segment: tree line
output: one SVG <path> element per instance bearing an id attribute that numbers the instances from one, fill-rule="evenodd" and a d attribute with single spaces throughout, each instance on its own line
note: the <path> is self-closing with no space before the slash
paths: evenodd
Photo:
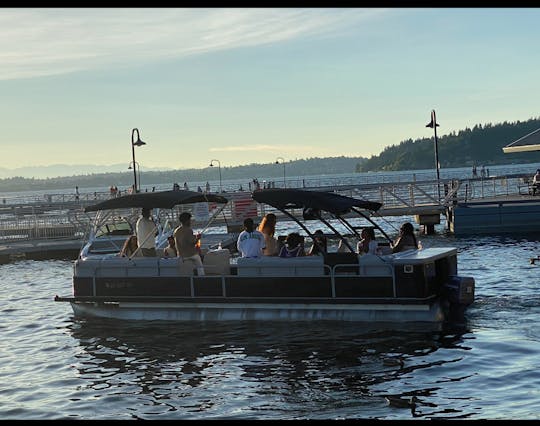
<path id="1" fill-rule="evenodd" d="M 506 122 L 495 124 L 475 125 L 472 129 L 468 128 L 442 136 L 437 137 L 439 163 L 442 168 L 469 167 L 476 165 L 521 164 L 540 162 L 540 152 L 504 153 L 502 148 L 520 138 L 540 128 L 540 118 L 533 118 L 526 121 Z M 379 154 L 357 164 L 355 172 L 411 170 L 434 168 L 435 163 L 435 140 L 434 135 L 429 138 L 423 138 L 414 140 L 410 139 L 403 141 L 397 145 L 388 146 Z"/>

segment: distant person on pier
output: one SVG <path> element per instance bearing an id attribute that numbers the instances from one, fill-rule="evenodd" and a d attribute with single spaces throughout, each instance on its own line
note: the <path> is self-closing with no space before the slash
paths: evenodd
<path id="1" fill-rule="evenodd" d="M 263 254 L 266 256 L 274 256 L 278 255 L 278 241 L 274 236 L 277 219 L 276 215 L 272 213 L 268 213 L 262 219 L 258 229 L 264 236 L 266 246 L 263 250 Z"/>
<path id="2" fill-rule="evenodd" d="M 535 174 L 533 177 L 532 185 L 531 189 L 532 191 L 532 195 L 536 195 L 537 191 L 538 192 L 540 184 L 540 169 L 537 169 Z"/>
<path id="3" fill-rule="evenodd" d="M 151 209 L 142 207 L 141 217 L 137 220 L 136 227 L 137 242 L 143 256 L 147 256 L 149 257 L 156 256 L 155 241 L 155 236 L 159 233 L 156 225 L 151 217 Z"/>
<path id="4" fill-rule="evenodd" d="M 418 243 L 414 231 L 413 225 L 409 222 L 405 222 L 400 228 L 399 235 L 392 245 L 392 252 L 394 253 L 403 251 L 411 249 L 418 249 Z"/>
<path id="5" fill-rule="evenodd" d="M 206 185 L 206 192 L 209 193 L 211 189 L 209 182 L 207 180 Z"/>

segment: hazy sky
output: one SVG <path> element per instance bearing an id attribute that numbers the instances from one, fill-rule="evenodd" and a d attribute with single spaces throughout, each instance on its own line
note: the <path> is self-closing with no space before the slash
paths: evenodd
<path id="1" fill-rule="evenodd" d="M 432 108 L 436 110 L 439 136 L 478 124 L 523 120 L 539 116 L 540 8 L 418 8 L 362 9 L 232 8 L 228 9 L 134 8 L 0 8 L 0 100 L 2 153 L 0 167 L 12 168 L 54 164 L 113 164 L 131 161 L 131 129 L 138 128 L 146 146 L 136 147 L 136 161 L 144 167 L 192 168 L 206 167 L 212 159 L 220 160 L 221 167 L 314 157 L 377 155 L 387 146 L 406 140 L 433 136 L 433 129 L 426 128 Z"/>

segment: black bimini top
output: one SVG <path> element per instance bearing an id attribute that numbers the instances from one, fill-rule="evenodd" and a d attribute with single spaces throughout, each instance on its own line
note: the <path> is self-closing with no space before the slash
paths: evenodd
<path id="1" fill-rule="evenodd" d="M 86 207 L 84 211 L 87 212 L 102 210 L 107 210 L 125 208 L 163 208 L 170 209 L 179 204 L 188 204 L 202 202 L 228 203 L 228 199 L 220 195 L 183 190 L 171 190 L 168 191 L 136 193 L 109 199 L 105 201 L 92 205 Z"/>
<path id="2" fill-rule="evenodd" d="M 382 205 L 381 203 L 362 200 L 349 197 L 331 192 L 314 191 L 297 189 L 287 189 L 274 188 L 253 191 L 252 198 L 259 203 L 264 203 L 281 210 L 298 208 L 319 210 L 329 212 L 333 214 L 344 214 L 350 211 L 352 207 L 374 211 L 377 211 Z"/>

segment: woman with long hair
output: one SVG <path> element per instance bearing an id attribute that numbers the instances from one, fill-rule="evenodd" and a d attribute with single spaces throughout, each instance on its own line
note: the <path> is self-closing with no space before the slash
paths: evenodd
<path id="1" fill-rule="evenodd" d="M 410 249 L 418 249 L 418 245 L 413 226 L 410 222 L 404 222 L 401 227 L 398 238 L 395 241 L 392 246 L 392 252 L 394 253 Z"/>
<path id="2" fill-rule="evenodd" d="M 277 240 L 274 236 L 277 219 L 276 215 L 272 213 L 267 213 L 262 219 L 258 229 L 264 236 L 266 247 L 263 251 L 263 254 L 267 256 L 276 256 L 278 253 L 278 244 Z"/>
<path id="3" fill-rule="evenodd" d="M 370 227 L 362 228 L 361 234 L 362 240 L 358 242 L 357 248 L 357 252 L 362 255 L 365 254 L 377 254 L 378 244 L 375 237 L 374 229 Z"/>

